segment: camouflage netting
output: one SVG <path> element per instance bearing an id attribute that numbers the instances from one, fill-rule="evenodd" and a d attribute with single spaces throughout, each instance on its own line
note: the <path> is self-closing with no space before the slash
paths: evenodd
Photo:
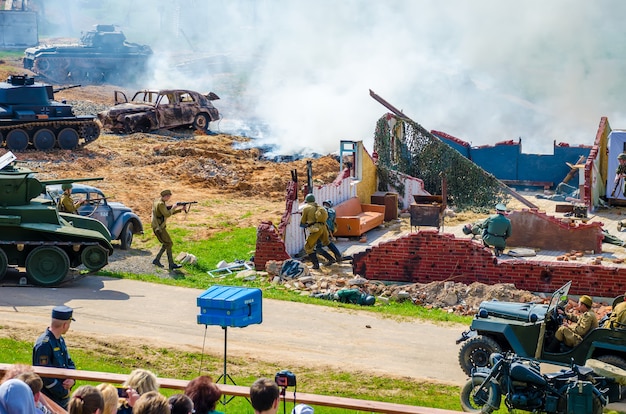
<path id="1" fill-rule="evenodd" d="M 417 123 L 407 119 L 402 119 L 389 114 L 378 119 L 374 139 L 374 149 L 378 155 L 378 168 L 379 190 L 384 191 L 390 186 L 403 193 L 402 185 L 394 178 L 394 170 L 423 180 L 425 190 L 434 195 L 442 194 L 442 177 L 445 177 L 447 188 L 447 202 L 459 210 L 469 210 L 479 212 L 493 210 L 495 204 L 508 201 L 509 197 L 500 186 L 496 178 L 463 156 L 457 151 L 434 136 Z"/>

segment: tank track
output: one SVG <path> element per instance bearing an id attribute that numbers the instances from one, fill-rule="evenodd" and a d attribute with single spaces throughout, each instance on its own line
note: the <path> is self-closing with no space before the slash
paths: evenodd
<path id="1" fill-rule="evenodd" d="M 100 136 L 101 127 L 99 123 L 96 119 L 88 118 L 89 119 L 59 120 L 41 120 L 0 126 L 0 147 L 4 147 L 12 151 L 23 151 L 29 149 L 44 150 L 60 149 L 73 150 L 84 146 L 96 140 Z"/>

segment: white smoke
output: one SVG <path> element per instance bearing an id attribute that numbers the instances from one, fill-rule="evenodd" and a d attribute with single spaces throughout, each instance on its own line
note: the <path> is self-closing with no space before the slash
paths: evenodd
<path id="1" fill-rule="evenodd" d="M 363 140 L 368 148 L 372 147 L 375 122 L 388 110 L 368 96 L 370 88 L 427 129 L 441 130 L 478 146 L 504 140 L 522 138 L 524 152 L 550 152 L 553 141 L 592 145 L 600 118 L 607 115 L 613 128 L 626 127 L 626 117 L 623 108 L 626 28 L 621 21 L 626 3 L 618 0 L 565 0 L 512 2 L 491 0 L 387 0 L 383 1 L 345 0 L 132 0 L 46 0 L 46 13 L 60 5 L 65 19 L 72 18 L 71 28 L 85 31 L 94 23 L 118 23 L 130 41 L 152 45 L 160 69 L 148 87 L 186 87 L 218 93 L 222 100 L 214 102 L 225 118 L 220 127 L 226 128 L 232 118 L 261 124 L 263 142 L 276 144 L 284 152 L 311 150 L 322 153 L 337 151 L 340 140 Z M 230 77 L 219 70 L 215 56 L 226 55 L 237 63 Z M 174 65 L 197 57 L 208 58 L 180 72 L 171 71 Z"/>

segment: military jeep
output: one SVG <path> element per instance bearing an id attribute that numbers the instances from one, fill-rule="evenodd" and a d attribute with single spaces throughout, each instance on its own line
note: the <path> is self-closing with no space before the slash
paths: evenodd
<path id="1" fill-rule="evenodd" d="M 567 295 L 572 284 L 571 280 L 552 294 L 549 304 L 485 301 L 481 303 L 469 329 L 463 333 L 456 343 L 463 343 L 459 352 L 459 363 L 464 372 L 469 376 L 474 368 L 489 367 L 489 357 L 491 353 L 511 351 L 522 357 L 534 358 L 541 362 L 567 366 L 573 360 L 576 364 L 583 365 L 587 359 L 593 358 L 626 369 L 626 329 L 613 329 L 601 328 L 604 320 L 600 321 L 600 327 L 588 333 L 580 344 L 573 348 L 563 347 L 555 353 L 546 351 L 546 346 L 553 340 L 555 332 L 564 321 L 564 307 L 567 302 Z M 623 295 L 614 300 L 614 305 L 624 300 Z"/>

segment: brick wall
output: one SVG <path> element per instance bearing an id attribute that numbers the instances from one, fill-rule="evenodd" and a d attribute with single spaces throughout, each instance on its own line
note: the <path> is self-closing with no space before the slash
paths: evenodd
<path id="1" fill-rule="evenodd" d="M 265 270 L 265 263 L 272 260 L 282 261 L 290 258 L 289 254 L 286 252 L 285 245 L 277 229 L 270 220 L 261 222 L 257 228 L 257 233 L 255 257 L 254 261 L 256 270 Z"/>
<path id="2" fill-rule="evenodd" d="M 570 262 L 529 261 L 520 259 L 497 260 L 490 251 L 477 241 L 457 238 L 453 234 L 438 233 L 435 229 L 419 231 L 395 240 L 380 244 L 354 256 L 353 263 L 353 272 L 368 279 L 395 282 L 425 283 L 448 280 L 470 284 L 474 282 L 480 282 L 488 284 L 503 283 L 513 283 L 517 288 L 532 291 L 550 292 L 572 279 L 571 294 L 588 294 L 593 296 L 612 297 L 623 294 L 626 289 L 626 268 Z"/>

